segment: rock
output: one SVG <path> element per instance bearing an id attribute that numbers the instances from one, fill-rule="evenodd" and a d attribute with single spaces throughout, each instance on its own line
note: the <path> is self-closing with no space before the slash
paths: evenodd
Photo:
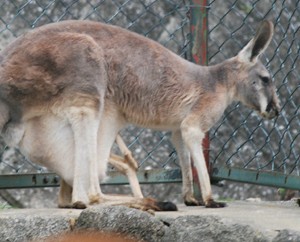
<path id="1" fill-rule="evenodd" d="M 226 221 L 217 216 L 189 216 L 184 216 L 176 218 L 170 225 L 168 232 L 164 237 L 162 241 L 169 242 L 167 241 L 185 242 L 183 241 L 195 242 L 199 242 L 203 241 L 208 242 L 227 242 L 234 242 L 245 241 L 245 237 L 249 241 L 269 241 L 261 232 L 255 230 L 251 227 L 246 225 L 236 224 Z"/>
<path id="2" fill-rule="evenodd" d="M 0 242 L 20 241 L 21 242 L 28 241 L 45 238 L 49 236 L 54 235 L 65 232 L 70 230 L 70 221 L 77 217 L 79 211 L 69 210 L 60 210 L 56 209 L 40 210 L 32 209 L 28 210 L 18 209 L 8 209 L 10 210 L 1 211 L 0 230 Z"/>
<path id="3" fill-rule="evenodd" d="M 90 229 L 116 233 L 125 234 L 133 237 L 139 239 L 150 242 L 152 241 L 155 242 L 160 241 L 163 236 L 165 235 L 168 228 L 164 223 L 148 213 L 135 209 L 128 208 L 123 206 L 105 206 L 99 205 L 84 210 L 80 215 L 75 226 L 75 229 L 80 230 Z"/>
<path id="4" fill-rule="evenodd" d="M 295 231 L 287 230 L 282 230 L 280 231 L 279 231 L 278 235 L 271 241 L 276 242 L 283 242 L 281 241 L 290 242 L 299 242 L 300 240 L 300 233 Z"/>
<path id="5" fill-rule="evenodd" d="M 166 242 L 174 241 L 179 242 L 189 241 L 193 242 L 206 241 L 220 241 L 224 242 L 229 241 L 241 241 L 247 238 L 247 241 L 269 241 L 261 232 L 256 230 L 249 226 L 234 223 L 226 221 L 217 216 L 182 216 L 175 219 L 169 218 L 158 219 L 145 212 L 121 206 L 112 207 L 110 206 L 97 206 L 85 210 L 81 213 L 74 228 L 83 230 L 90 229 L 109 232 L 125 234 L 135 238 L 150 242 L 153 241 L 157 242 L 161 241 Z"/>

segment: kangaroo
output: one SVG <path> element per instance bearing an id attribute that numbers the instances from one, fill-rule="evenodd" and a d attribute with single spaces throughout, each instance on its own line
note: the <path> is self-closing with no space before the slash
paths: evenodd
<path id="1" fill-rule="evenodd" d="M 135 207 L 146 207 L 154 201 L 141 198 L 106 195 L 101 192 L 99 182 L 105 178 L 107 165 L 112 145 L 120 129 L 129 124 L 172 132 L 172 141 L 177 151 L 182 171 L 183 197 L 186 205 L 202 205 L 213 208 L 225 207 L 225 203 L 218 202 L 213 200 L 209 176 L 202 151 L 201 142 L 205 134 L 222 115 L 227 106 L 234 101 L 239 101 L 259 113 L 262 117 L 270 119 L 278 115 L 280 108 L 274 84 L 268 71 L 258 59 L 270 43 L 273 33 L 273 24 L 269 21 L 263 21 L 253 39 L 234 57 L 212 66 L 201 66 L 190 63 L 154 41 L 119 27 L 88 21 L 73 20 L 49 24 L 33 30 L 16 40 L 0 53 L 0 128 L 2 136 L 10 146 L 17 146 L 32 162 L 39 162 L 61 175 L 64 188 L 60 195 L 60 205 L 66 207 L 82 208 L 97 203 L 125 204 Z M 193 194 L 191 163 L 192 158 L 199 178 L 202 196 L 202 201 L 196 200 Z"/>

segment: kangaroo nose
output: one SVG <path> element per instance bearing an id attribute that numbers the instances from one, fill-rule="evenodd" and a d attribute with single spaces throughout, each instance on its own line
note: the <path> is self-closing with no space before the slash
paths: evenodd
<path id="1" fill-rule="evenodd" d="M 275 105 L 273 101 L 272 101 L 270 102 L 269 102 L 266 108 L 266 112 L 268 113 L 270 118 L 273 118 L 279 115 L 279 106 Z"/>
<path id="2" fill-rule="evenodd" d="M 268 114 L 271 110 L 273 105 L 272 102 L 273 101 L 269 102 L 266 108 L 266 112 L 268 112 Z"/>

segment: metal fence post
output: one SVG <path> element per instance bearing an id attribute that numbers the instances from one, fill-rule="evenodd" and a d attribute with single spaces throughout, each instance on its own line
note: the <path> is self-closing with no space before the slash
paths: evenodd
<path id="1" fill-rule="evenodd" d="M 207 49 L 208 27 L 208 0 L 190 0 L 190 14 L 191 22 L 190 26 L 191 38 L 191 58 L 194 63 L 203 65 L 207 65 L 208 62 L 207 57 Z M 194 194 L 197 199 L 201 199 L 200 183 L 199 182 L 197 173 L 192 161 L 192 168 L 194 185 Z M 202 145 L 207 167 L 210 174 L 209 155 L 209 137 L 207 133 Z"/>

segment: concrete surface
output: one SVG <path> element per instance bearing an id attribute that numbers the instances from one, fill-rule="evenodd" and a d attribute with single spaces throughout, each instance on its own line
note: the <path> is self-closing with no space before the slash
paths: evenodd
<path id="1" fill-rule="evenodd" d="M 87 209 L 82 214 L 82 210 L 66 209 L 4 209 L 0 210 L 0 241 L 31 241 L 34 239 L 41 242 L 43 238 L 71 231 L 76 227 L 80 228 L 80 224 L 84 224 L 83 228 L 97 228 L 100 230 L 125 232 L 144 239 L 147 241 L 171 241 L 190 241 L 231 241 L 300 241 L 300 208 L 296 200 L 285 202 L 240 201 L 228 202 L 228 206 L 224 208 L 214 209 L 209 209 L 202 207 L 187 207 L 183 205 L 178 206 L 179 211 L 175 212 L 156 212 L 154 217 L 150 214 L 141 212 L 135 209 L 131 209 L 122 207 L 100 206 L 98 209 L 97 206 Z M 145 235 L 153 234 L 155 231 L 159 236 L 156 238 L 148 239 Z"/>
<path id="2" fill-rule="evenodd" d="M 295 200 L 283 202 L 271 202 L 257 201 L 236 201 L 227 203 L 228 206 L 224 208 L 214 209 L 209 209 L 202 207 L 187 207 L 183 205 L 178 206 L 179 210 L 178 212 L 160 212 L 155 214 L 159 218 L 176 218 L 180 216 L 192 215 L 199 216 L 203 216 L 214 215 L 231 222 L 247 225 L 259 230 L 270 237 L 275 236 L 280 230 L 292 230 L 300 232 L 300 208 Z"/>

